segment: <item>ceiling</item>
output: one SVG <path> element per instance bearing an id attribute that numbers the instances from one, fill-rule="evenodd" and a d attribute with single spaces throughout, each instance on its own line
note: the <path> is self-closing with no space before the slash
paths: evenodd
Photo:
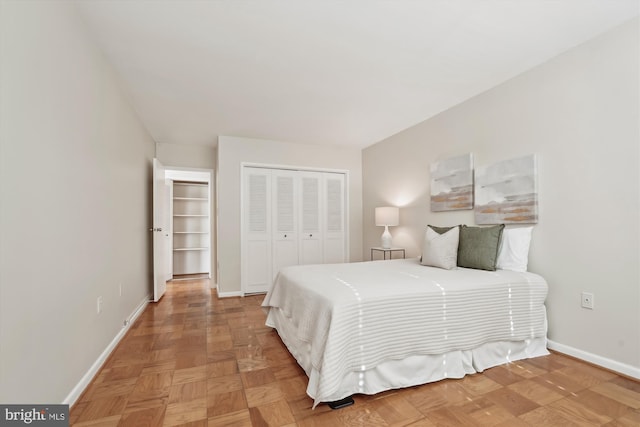
<path id="1" fill-rule="evenodd" d="M 638 15 L 639 0 L 324 0 L 234 0 L 132 0 L 124 1 L 95 0 L 76 2 L 92 33 L 116 71 L 142 121 L 156 142 L 215 146 L 219 134 L 313 144 L 343 145 L 358 148 L 368 146 L 433 116 Z"/>

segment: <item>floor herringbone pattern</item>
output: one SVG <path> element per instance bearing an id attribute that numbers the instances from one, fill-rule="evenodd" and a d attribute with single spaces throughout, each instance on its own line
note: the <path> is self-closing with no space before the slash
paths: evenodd
<path id="1" fill-rule="evenodd" d="M 334 412 L 324 404 L 311 411 L 312 400 L 305 393 L 307 377 L 283 345 L 276 332 L 264 326 L 265 315 L 260 307 L 263 296 L 219 299 L 214 291 L 209 290 L 207 280 L 173 282 L 159 304 L 149 304 L 71 411 L 71 426 L 329 426 L 510 426 L 640 426 L 640 383 L 558 354 L 512 363 L 458 380 L 450 380 L 368 396 L 355 396 L 355 405 Z"/>

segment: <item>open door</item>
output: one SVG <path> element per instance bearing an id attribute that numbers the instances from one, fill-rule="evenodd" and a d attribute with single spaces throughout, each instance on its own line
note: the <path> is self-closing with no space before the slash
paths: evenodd
<path id="1" fill-rule="evenodd" d="M 151 231 L 153 232 L 153 266 L 154 294 L 153 298 L 154 302 L 158 302 L 166 290 L 167 270 L 166 260 L 167 244 L 167 234 L 169 230 L 167 218 L 168 214 L 166 211 L 166 200 L 165 168 L 155 157 L 153 160 L 153 226 Z"/>

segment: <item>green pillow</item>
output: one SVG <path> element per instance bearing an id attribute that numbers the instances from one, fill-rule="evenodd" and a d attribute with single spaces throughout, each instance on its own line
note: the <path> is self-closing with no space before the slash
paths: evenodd
<path id="1" fill-rule="evenodd" d="M 471 227 L 464 225 L 461 226 L 459 240 L 457 266 L 462 267 L 495 271 L 501 235 L 505 225 L 500 225 L 485 227 Z"/>
<path id="2" fill-rule="evenodd" d="M 432 229 L 438 233 L 439 234 L 443 234 L 452 229 L 460 226 L 445 227 L 441 227 L 430 225 L 427 226 Z"/>

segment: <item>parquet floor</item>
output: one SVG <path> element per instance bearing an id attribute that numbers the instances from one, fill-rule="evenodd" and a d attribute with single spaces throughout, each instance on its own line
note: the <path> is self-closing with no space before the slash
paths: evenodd
<path id="1" fill-rule="evenodd" d="M 265 316 L 260 306 L 263 296 L 219 299 L 205 279 L 172 283 L 160 303 L 150 305 L 135 323 L 88 388 L 71 410 L 71 426 L 330 426 L 510 426 L 640 426 L 640 383 L 627 379 L 559 354 L 499 366 L 460 380 L 450 380 L 368 396 L 355 396 L 356 405 L 333 411 L 323 404 L 311 411 L 312 400 L 305 394 L 307 378 L 281 342 L 277 333 L 264 326 Z"/>

